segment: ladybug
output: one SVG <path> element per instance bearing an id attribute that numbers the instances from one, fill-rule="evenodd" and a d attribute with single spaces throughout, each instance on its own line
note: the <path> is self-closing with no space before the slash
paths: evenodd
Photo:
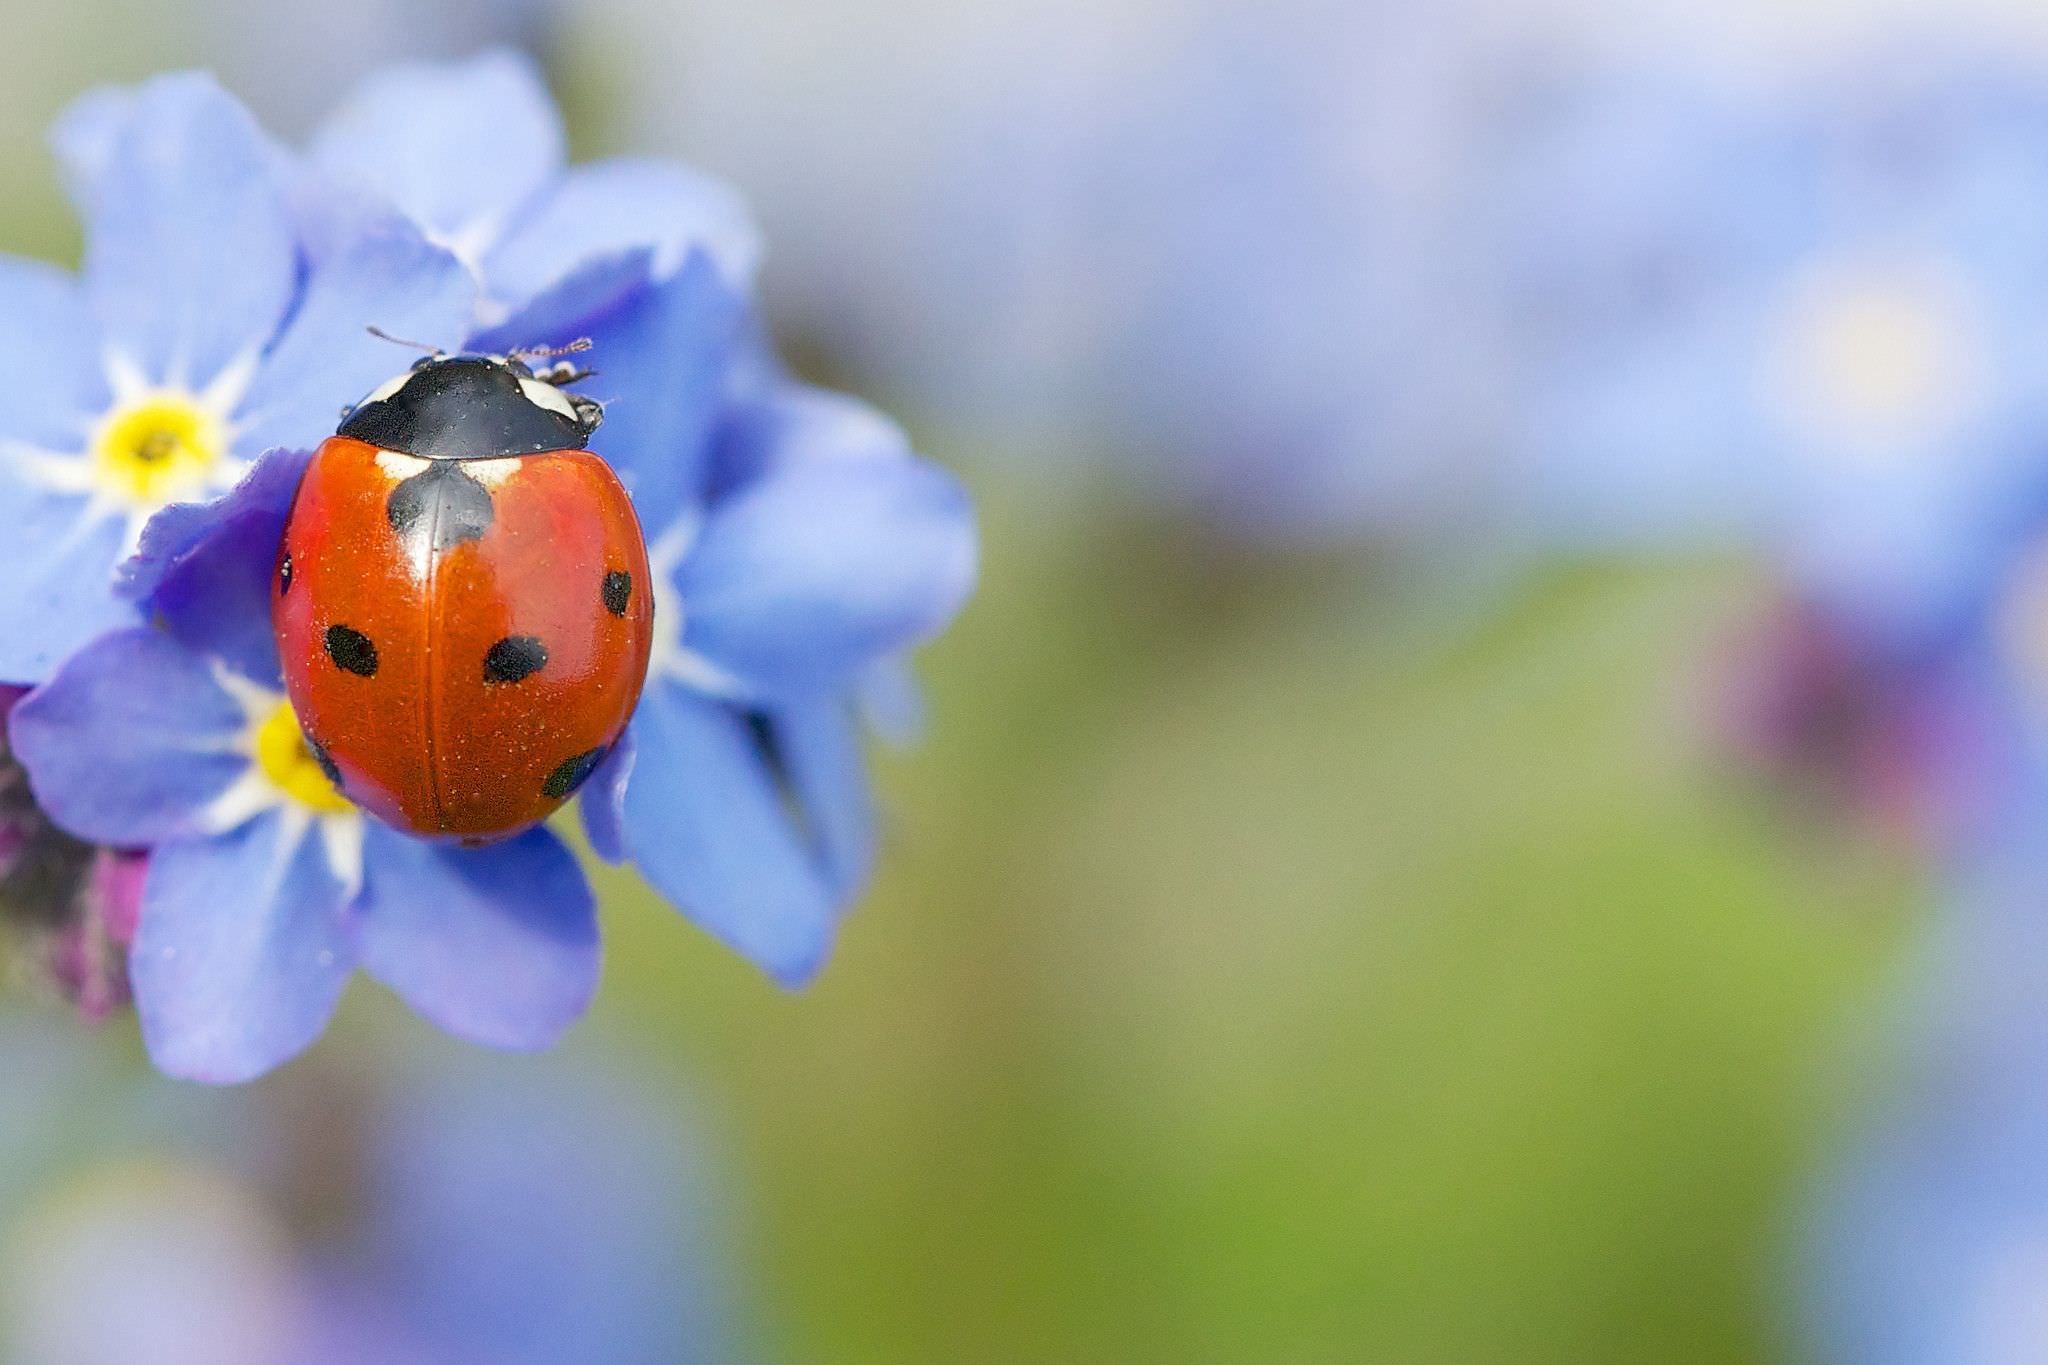
<path id="1" fill-rule="evenodd" d="M 351 407 L 303 472 L 285 529 L 271 589 L 272 618 L 288 693 L 314 757 L 340 792 L 387 823 L 420 836 L 481 845 L 543 821 L 579 788 L 618 740 L 641 694 L 652 647 L 652 593 L 644 538 L 629 496 L 605 461 L 585 448 L 601 417 L 600 405 L 563 387 L 585 375 L 562 365 L 536 373 L 519 356 L 432 355 Z"/>

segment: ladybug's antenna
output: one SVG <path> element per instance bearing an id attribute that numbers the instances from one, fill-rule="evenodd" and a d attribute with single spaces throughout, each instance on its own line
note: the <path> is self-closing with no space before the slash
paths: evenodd
<path id="1" fill-rule="evenodd" d="M 593 348 L 592 339 L 586 336 L 558 347 L 540 346 L 516 349 L 507 353 L 507 358 L 523 365 L 530 361 L 539 361 L 586 352 Z M 534 378 L 560 387 L 575 383 L 590 377 L 595 371 L 565 361 L 534 371 Z"/>
<path id="2" fill-rule="evenodd" d="M 411 349 L 419 350 L 431 356 L 440 356 L 444 354 L 441 348 L 424 343 L 408 340 L 391 335 L 376 326 L 372 325 L 365 328 L 368 333 L 382 340 Z"/>
<path id="3" fill-rule="evenodd" d="M 592 349 L 594 342 L 587 335 L 559 347 L 539 346 L 519 348 L 508 352 L 508 356 L 524 360 L 541 360 L 586 352 Z"/>

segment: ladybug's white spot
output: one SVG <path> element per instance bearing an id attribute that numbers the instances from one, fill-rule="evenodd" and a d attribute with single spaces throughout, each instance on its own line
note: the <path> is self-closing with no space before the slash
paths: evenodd
<path id="1" fill-rule="evenodd" d="M 427 459 L 381 449 L 376 456 L 376 464 L 381 471 L 397 480 L 404 480 L 425 471 L 432 462 Z"/>
<path id="2" fill-rule="evenodd" d="M 415 372 L 409 369 L 399 373 L 373 390 L 360 401 L 359 406 L 387 400 L 394 396 L 413 376 Z"/>
<path id="3" fill-rule="evenodd" d="M 535 405 L 575 421 L 577 414 L 567 395 L 554 385 L 540 380 L 522 378 L 519 382 L 523 395 Z"/>
<path id="4" fill-rule="evenodd" d="M 478 482 L 490 488 L 499 487 L 515 475 L 522 464 L 522 457 L 509 457 L 498 459 L 476 460 L 463 461 L 462 472 Z"/>

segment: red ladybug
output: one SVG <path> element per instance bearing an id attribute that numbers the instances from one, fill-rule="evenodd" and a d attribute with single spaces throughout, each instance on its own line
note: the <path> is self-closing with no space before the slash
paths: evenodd
<path id="1" fill-rule="evenodd" d="M 604 460 L 584 448 L 600 419 L 599 405 L 560 387 L 579 376 L 560 368 L 536 374 L 517 357 L 437 356 L 424 359 L 356 405 L 308 464 L 291 510 L 272 587 L 272 614 L 288 692 L 315 758 L 343 793 L 387 823 L 416 834 L 480 844 L 541 822 L 577 790 L 619 738 L 641 693 L 651 651 L 652 594 L 644 539 L 628 495 Z"/>

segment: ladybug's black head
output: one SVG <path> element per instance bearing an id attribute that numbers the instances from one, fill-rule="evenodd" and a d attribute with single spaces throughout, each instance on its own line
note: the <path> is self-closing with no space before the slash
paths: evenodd
<path id="1" fill-rule="evenodd" d="M 379 388 L 346 413 L 337 433 L 381 448 L 425 459 L 490 459 L 584 447 L 601 419 L 601 406 L 592 399 L 566 392 L 560 385 L 578 376 L 552 370 L 538 376 L 519 358 L 482 355 L 427 356 Z"/>

